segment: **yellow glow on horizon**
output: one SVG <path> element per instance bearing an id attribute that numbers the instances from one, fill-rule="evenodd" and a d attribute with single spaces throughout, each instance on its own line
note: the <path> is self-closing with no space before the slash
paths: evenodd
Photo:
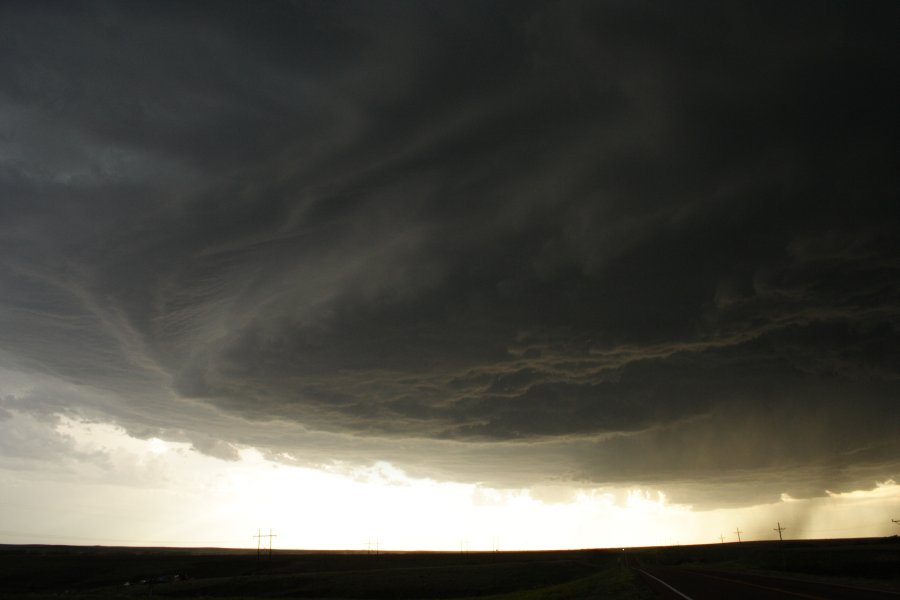
<path id="1" fill-rule="evenodd" d="M 366 466 L 337 465 L 322 470 L 275 463 L 253 448 L 241 449 L 238 460 L 229 462 L 197 453 L 187 443 L 133 438 L 116 426 L 63 420 L 57 430 L 75 440 L 78 451 L 98 462 L 85 462 L 69 480 L 52 482 L 53 494 L 44 493 L 41 482 L 19 481 L 10 494 L 22 499 L 8 517 L 11 522 L 36 522 L 34 531 L 22 532 L 0 520 L 0 534 L 33 535 L 28 541 L 59 543 L 256 547 L 255 532 L 273 530 L 275 548 L 364 550 L 370 545 L 385 550 L 474 550 L 555 549 L 717 543 L 721 534 L 731 541 L 738 526 L 744 540 L 773 539 L 776 520 L 787 526 L 786 537 L 851 537 L 895 534 L 890 517 L 900 498 L 900 486 L 888 479 L 871 488 L 806 500 L 783 495 L 780 501 L 767 505 L 703 511 L 670 502 L 663 489 L 554 486 L 531 489 L 499 489 L 483 485 L 412 478 L 393 465 L 381 462 Z M 75 541 L 53 542 L 59 533 Z M 52 519 L 35 520 L 37 513 L 53 515 Z M 28 502 L 28 494 L 41 497 L 40 502 Z"/>

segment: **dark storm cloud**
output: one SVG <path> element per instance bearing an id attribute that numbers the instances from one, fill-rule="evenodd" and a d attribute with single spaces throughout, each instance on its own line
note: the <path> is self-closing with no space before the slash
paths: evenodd
<path id="1" fill-rule="evenodd" d="M 0 351 L 5 369 L 72 388 L 54 394 L 11 390 L 17 410 L 107 417 L 137 435 L 189 439 L 202 451 L 228 458 L 240 443 L 303 456 L 309 462 L 391 460 L 415 473 L 520 486 L 549 480 L 687 486 L 705 490 L 692 501 L 735 501 L 709 479 L 731 482 L 749 500 L 746 482 L 764 478 L 752 493 L 813 495 L 869 477 L 897 475 L 900 308 L 897 192 L 897 43 L 889 25 L 898 17 L 891 4 L 742 4 L 681 6 L 604 3 L 275 3 L 5 5 L 0 23 Z"/>

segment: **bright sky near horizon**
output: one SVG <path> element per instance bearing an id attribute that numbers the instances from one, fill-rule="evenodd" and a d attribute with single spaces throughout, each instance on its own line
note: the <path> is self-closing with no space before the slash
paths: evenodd
<path id="1" fill-rule="evenodd" d="M 428 549 L 557 548 L 711 542 L 742 529 L 747 539 L 773 539 L 780 521 L 790 537 L 892 535 L 898 532 L 900 464 L 900 110 L 900 3 L 832 0 L 633 2 L 615 0 L 145 1 L 84 0 L 77 2 L 0 2 L 0 541 L 253 546 L 253 532 L 275 530 L 279 547 Z"/>
<path id="2" fill-rule="evenodd" d="M 873 488 L 811 500 L 796 500 L 786 496 L 774 503 L 739 508 L 704 510 L 670 503 L 661 490 L 634 488 L 580 488 L 562 485 L 533 489 L 497 489 L 476 485 L 411 478 L 387 463 L 365 468 L 336 466 L 326 471 L 292 466 L 267 460 L 258 452 L 247 448 L 235 462 L 197 454 L 188 444 L 136 439 L 114 426 L 64 421 L 55 427 L 56 434 L 68 438 L 79 455 L 94 457 L 87 462 L 74 456 L 65 466 L 68 476 L 46 480 L 0 472 L 6 493 L 0 504 L 5 515 L 0 543 L 32 543 L 89 545 L 255 547 L 257 532 L 274 532 L 273 547 L 284 549 L 370 550 L 491 550 L 554 549 L 712 543 L 737 541 L 736 528 L 744 541 L 776 538 L 775 521 L 786 527 L 786 539 L 883 536 L 895 533 L 890 519 L 900 500 L 900 486 L 893 481 L 873 482 Z M 102 454 L 108 463 L 98 470 L 96 457 Z"/>

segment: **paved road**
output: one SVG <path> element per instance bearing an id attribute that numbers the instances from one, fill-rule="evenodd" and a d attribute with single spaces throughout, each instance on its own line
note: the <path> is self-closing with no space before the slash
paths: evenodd
<path id="1" fill-rule="evenodd" d="M 691 570 L 671 567 L 650 567 L 636 569 L 662 600 L 796 600 L 800 598 L 808 600 L 900 600 L 900 594 L 851 588 L 818 583 L 753 575 Z"/>

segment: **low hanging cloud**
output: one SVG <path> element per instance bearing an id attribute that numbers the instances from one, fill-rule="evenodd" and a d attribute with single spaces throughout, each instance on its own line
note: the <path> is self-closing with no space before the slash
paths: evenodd
<path id="1" fill-rule="evenodd" d="M 896 195 L 898 50 L 895 7 L 836 4 L 663 6 L 604 3 L 269 3 L 264 6 L 95 2 L 66 7 L 6 5 L 0 21 L 0 365 L 6 371 L 0 422 L 12 411 L 112 421 L 136 436 L 191 441 L 199 451 L 232 460 L 244 444 L 313 464 L 387 460 L 415 474 L 504 486 L 641 484 L 667 486 L 695 504 L 734 505 L 790 493 L 805 498 L 897 476 L 900 375 L 900 255 Z"/>

